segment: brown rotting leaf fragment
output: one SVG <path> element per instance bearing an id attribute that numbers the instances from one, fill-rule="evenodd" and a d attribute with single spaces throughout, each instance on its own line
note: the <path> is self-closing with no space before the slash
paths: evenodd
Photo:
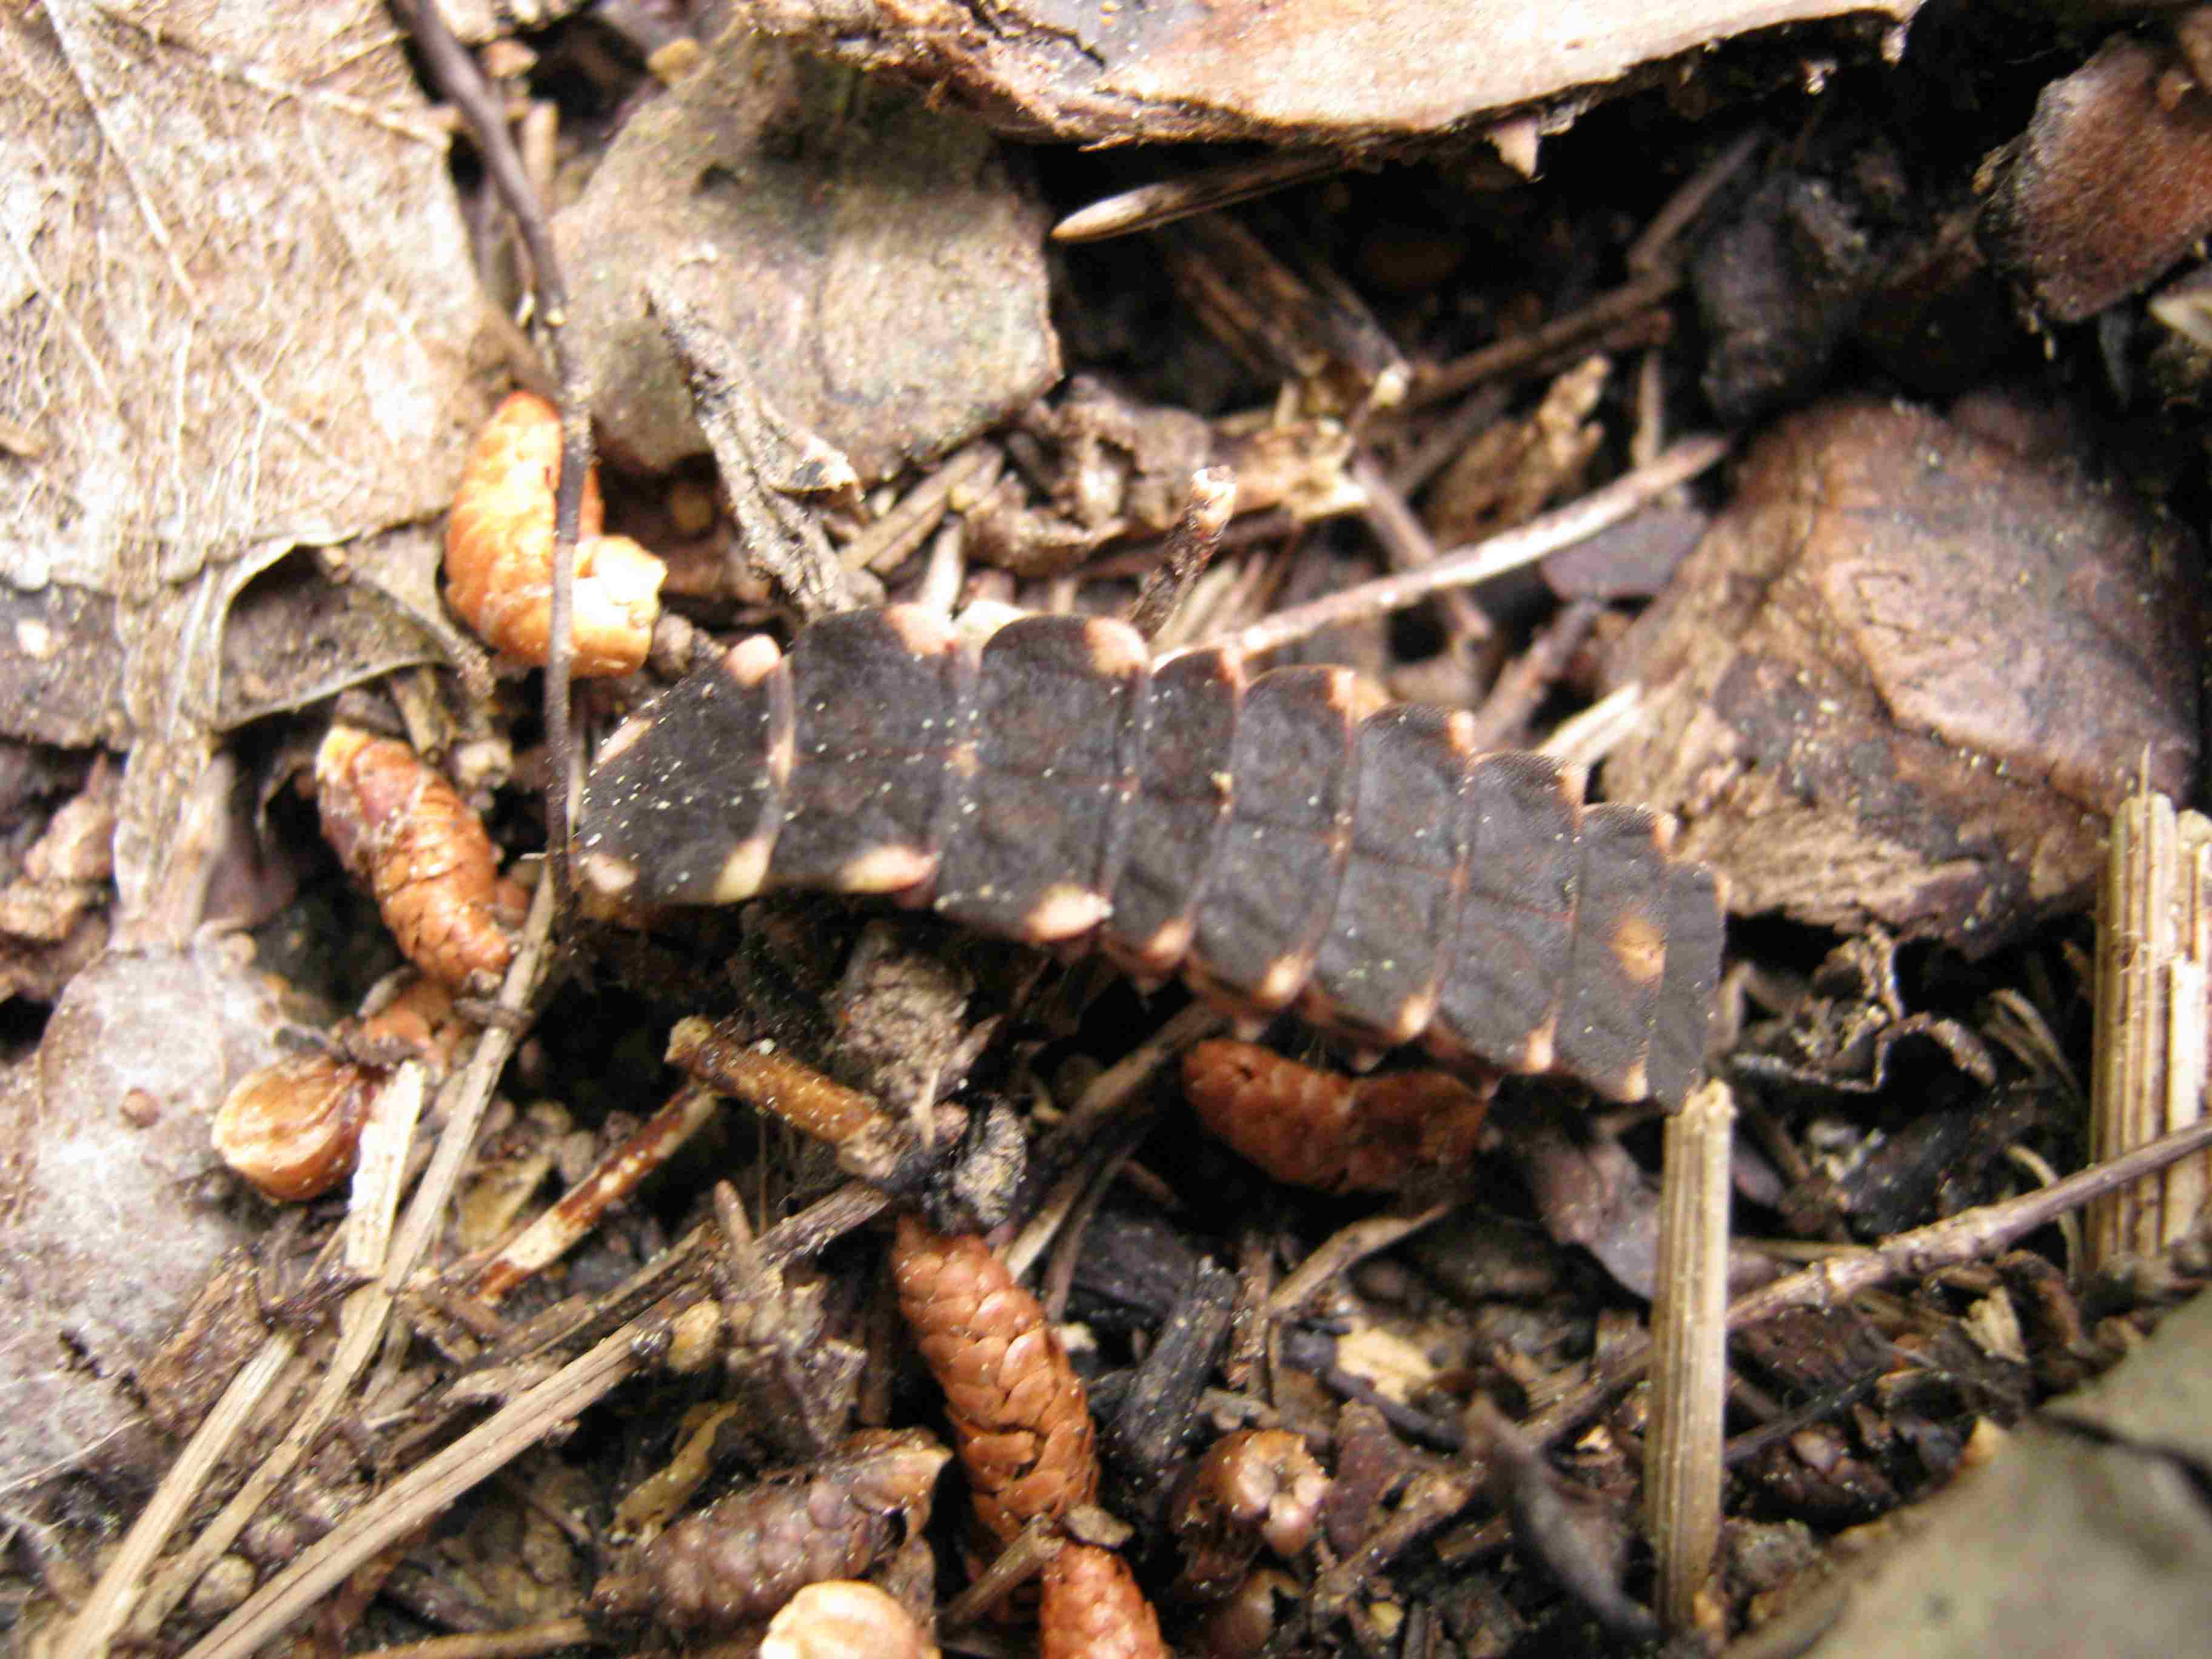
<path id="1" fill-rule="evenodd" d="M 1073 1505 L 1094 1502 L 1100 1474 L 1086 1393 L 1037 1302 L 977 1237 L 942 1235 L 913 1215 L 901 1215 L 890 1261 L 902 1308 L 924 1360 L 942 1388 L 980 1524 L 1001 1542 L 1010 1541 L 1034 1517 L 1061 1516 Z"/>
<path id="2" fill-rule="evenodd" d="M 503 653 L 534 666 L 546 662 L 550 627 L 556 490 L 561 453 L 560 416 L 552 404 L 533 393 L 518 391 L 501 405 L 471 450 L 448 520 L 445 566 L 449 604 L 473 630 Z M 665 566 L 629 538 L 602 535 L 603 509 L 595 469 L 586 476 L 580 521 L 574 592 L 574 674 L 581 677 L 623 676 L 643 665 L 650 645 Z"/>
<path id="3" fill-rule="evenodd" d="M 1731 908 L 1858 932 L 1869 922 L 1983 953 L 2087 896 L 2100 864 L 2104 823 L 2147 763 L 2152 787 L 2186 791 L 2202 741 L 2196 664 L 2203 603 L 2199 552 L 2188 532 L 2061 460 L 2034 459 L 1918 409 L 1845 400 L 1796 415 L 1772 430 L 1747 459 L 1736 498 L 1617 652 L 1613 673 L 1648 688 L 1645 720 L 1606 764 L 1606 792 L 1673 811 L 1683 820 L 1676 853 L 1727 869 Z"/>
<path id="4" fill-rule="evenodd" d="M 935 1481 L 950 1454 L 921 1430 L 861 1431 L 806 1469 L 731 1493 L 642 1547 L 623 1569 L 601 1579 L 591 1598 L 593 1616 L 608 1620 L 649 1619 L 678 1632 L 727 1631 L 774 1613 L 806 1585 L 865 1572 L 927 1524 Z"/>
<path id="5" fill-rule="evenodd" d="M 1357 1079 L 1306 1066 L 1255 1044 L 1221 1038 L 1198 1044 L 1183 1057 L 1184 1093 L 1210 1130 L 1273 1177 L 1290 1184 L 1332 1192 L 1397 1190 L 1419 1170 L 1455 1167 L 1472 1158 L 1483 1127 L 1495 1079 L 1479 1088 L 1450 1073 L 1427 1069 Z"/>
<path id="6" fill-rule="evenodd" d="M 1071 1542 L 1060 1550 L 1044 1569 L 1039 1633 L 1041 1659 L 1169 1659 L 1169 1650 L 1161 1637 L 1157 1614 L 1120 1556 L 1093 1546 Z"/>
<path id="7" fill-rule="evenodd" d="M 427 975 L 456 988 L 503 974 L 514 947 L 495 917 L 498 881 L 496 853 L 480 821 L 451 785 L 404 744 L 341 724 L 332 727 L 316 756 L 315 776 L 323 834 L 348 870 L 368 884 L 403 953 Z"/>

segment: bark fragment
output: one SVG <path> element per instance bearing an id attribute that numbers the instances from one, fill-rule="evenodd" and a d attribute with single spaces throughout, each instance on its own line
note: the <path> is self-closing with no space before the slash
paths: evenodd
<path id="1" fill-rule="evenodd" d="M 2038 461 L 1915 409 L 1844 401 L 1794 416 L 1753 451 L 1737 499 L 1624 643 L 1617 674 L 1650 688 L 1649 717 L 1607 764 L 1607 792 L 1674 810 L 1685 822 L 1677 852 L 1725 867 L 1738 914 L 1779 908 L 1800 920 L 1856 932 L 1870 921 L 1982 953 L 2087 897 L 2099 863 L 2103 823 L 2146 763 L 2154 787 L 2185 793 L 2197 769 L 2201 733 L 2195 665 L 2203 589 L 2193 539 L 2179 525 L 2094 487 L 2078 467 Z"/>

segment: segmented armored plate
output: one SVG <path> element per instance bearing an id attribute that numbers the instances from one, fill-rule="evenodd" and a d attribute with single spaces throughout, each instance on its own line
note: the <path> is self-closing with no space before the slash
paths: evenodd
<path id="1" fill-rule="evenodd" d="M 1324 1027 L 1367 1045 L 1421 1040 L 1439 1054 L 1517 1071 L 1563 1071 L 1611 1097 L 1680 1103 L 1698 1078 L 1722 943 L 1721 905 L 1711 872 L 1671 859 L 1672 820 L 1632 805 L 1583 806 L 1575 777 L 1533 753 L 1473 753 L 1467 716 L 1395 704 L 1346 670 L 1292 667 L 1249 677 L 1234 655 L 1207 648 L 1150 663 L 1134 631 L 1108 620 L 1042 616 L 1011 623 L 976 650 L 930 612 L 897 607 L 826 618 L 801 633 L 787 658 L 765 639 L 749 639 L 627 723 L 605 745 L 588 786 L 579 844 L 587 879 L 646 902 L 731 902 L 769 885 L 891 894 L 982 931 L 1039 944 L 1098 945 L 1129 970 L 1155 979 L 1180 970 L 1201 994 L 1246 1013 L 1291 1006 Z"/>

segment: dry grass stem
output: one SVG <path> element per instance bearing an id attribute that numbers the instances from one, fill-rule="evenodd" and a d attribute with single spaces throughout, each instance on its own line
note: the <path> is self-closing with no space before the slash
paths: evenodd
<path id="1" fill-rule="evenodd" d="M 1647 1519 L 1657 1559 L 1659 1615 L 1669 1628 L 1684 1632 L 1701 1626 L 1702 1594 L 1712 1571 L 1720 1530 L 1726 1376 L 1728 1259 L 1733 1102 L 1727 1085 L 1715 1080 L 1697 1090 L 1666 1125 L 1657 1284 L 1652 1314 L 1653 1402 L 1645 1470 Z"/>
<path id="2" fill-rule="evenodd" d="M 473 1430 L 403 1476 L 290 1564 L 186 1652 L 185 1659 L 246 1659 L 365 1562 L 435 1517 L 465 1492 L 559 1428 L 640 1370 L 651 1334 L 708 1294 L 703 1285 L 679 1288 L 542 1381 L 526 1389 Z M 853 1183 L 768 1231 L 758 1241 L 763 1261 L 780 1267 L 813 1254 L 880 1211 L 884 1196 Z M 690 1239 L 669 1254 L 681 1255 Z"/>
<path id="3" fill-rule="evenodd" d="M 568 1647 L 589 1644 L 594 1638 L 584 1620 L 571 1616 L 501 1631 L 459 1634 L 374 1650 L 374 1659 L 524 1659 Z"/>
<path id="4" fill-rule="evenodd" d="M 447 1114 L 445 1129 L 389 1249 L 378 1251 L 372 1266 L 366 1254 L 372 1224 L 380 1232 L 390 1225 L 388 1207 L 380 1224 L 359 1219 L 365 1185 L 357 1176 L 348 1243 L 349 1261 L 378 1279 L 351 1294 L 341 1312 L 342 1338 L 319 1387 L 284 1438 L 189 1547 L 167 1566 L 138 1604 L 131 1625 L 133 1632 L 149 1640 L 167 1614 L 211 1565 L 225 1553 L 271 1495 L 283 1484 L 341 1406 L 380 1345 L 396 1297 L 443 1224 L 500 1073 L 511 1054 L 546 964 L 555 902 L 550 886 L 540 886 L 495 1006 L 495 1018 L 481 1034 L 466 1069 L 443 1089 Z M 371 1146 L 373 1130 L 363 1133 L 362 1172 L 386 1168 L 386 1153 Z M 396 1200 L 397 1173 L 388 1199 L 380 1193 L 379 1207 Z M 327 1581 L 334 1585 L 372 1549 Z M 404 1153 L 389 1162 L 404 1164 Z"/>
<path id="5" fill-rule="evenodd" d="M 2193 811 L 2178 814 L 2167 797 L 2147 790 L 2124 800 L 2112 817 L 2110 849 L 2100 905 L 2091 1139 L 2093 1155 L 2108 1160 L 2200 1119 L 2205 1081 L 2206 975 L 2212 824 Z M 2158 1182 L 2119 1189 L 2090 1204 L 2086 1218 L 2087 1266 L 2092 1272 L 2124 1254 L 2153 1255 L 2188 1230 L 2208 1191 L 2205 1160 L 2193 1159 L 2169 1167 Z"/>
<path id="6" fill-rule="evenodd" d="M 289 1471 L 313 1437 L 302 1421 L 209 1528 L 149 1586 L 141 1579 L 234 1439 L 248 1425 L 255 1405 L 295 1356 L 296 1339 L 282 1330 L 271 1334 L 192 1438 L 132 1528 L 58 1651 L 64 1655 L 102 1653 L 127 1621 L 137 1633 L 151 1633 Z M 408 1064 L 380 1093 L 365 1127 L 343 1238 L 343 1265 L 355 1274 L 374 1277 L 383 1267 L 410 1142 L 421 1109 L 423 1085 L 422 1067 Z M 331 1369 L 345 1360 L 349 1387 L 374 1351 L 387 1302 L 373 1283 L 351 1292 L 341 1310 L 342 1338 Z M 331 1387 L 327 1376 L 309 1407 L 318 1430 L 337 1409 L 344 1389 Z"/>
<path id="7" fill-rule="evenodd" d="M 275 1332 L 243 1368 L 167 1469 L 160 1487 L 141 1511 L 88 1598 L 54 1647 L 56 1659 L 105 1654 L 132 1611 L 134 1594 L 173 1528 L 185 1516 L 268 1389 L 290 1363 L 297 1345 L 289 1332 Z"/>

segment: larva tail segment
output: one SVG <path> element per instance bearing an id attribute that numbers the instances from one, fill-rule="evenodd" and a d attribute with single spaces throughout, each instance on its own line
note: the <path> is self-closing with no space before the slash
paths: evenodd
<path id="1" fill-rule="evenodd" d="M 646 901 L 721 902 L 773 885 L 887 894 L 989 933 L 1069 951 L 1093 945 L 1148 983 L 1180 971 L 1200 994 L 1249 1018 L 1294 1006 L 1324 1029 L 1368 1047 L 1420 1041 L 1448 1063 L 1570 1074 L 1610 1097 L 1680 1103 L 1698 1078 L 1723 936 L 1719 892 L 1711 874 L 1673 859 L 1671 820 L 1632 806 L 1583 806 L 1578 778 L 1537 754 L 1474 752 L 1466 716 L 1395 705 L 1344 669 L 1291 668 L 1251 676 L 1232 653 L 1202 648 L 1147 665 L 1134 632 L 1097 618 L 1030 617 L 1003 626 L 979 648 L 929 612 L 895 607 L 827 618 L 800 634 L 787 659 L 765 641 L 747 641 L 615 735 L 590 784 L 581 851 L 593 884 Z"/>
<path id="2" fill-rule="evenodd" d="M 554 404 L 532 392 L 517 392 L 502 403 L 472 447 L 448 518 L 445 564 L 449 604 L 476 633 L 501 652 L 526 664 L 544 665 L 550 639 L 556 492 L 561 449 L 560 418 Z M 661 561 L 630 538 L 602 535 L 603 507 L 595 469 L 586 477 L 575 567 L 573 672 L 582 678 L 632 673 L 644 662 L 659 609 L 659 592 L 666 570 Z"/>
<path id="3" fill-rule="evenodd" d="M 1085 1391 L 1034 1297 L 1020 1285 L 977 1237 L 941 1235 L 912 1215 L 900 1217 L 890 1260 L 901 1308 L 927 1364 L 944 1391 L 960 1458 L 969 1478 L 975 1515 L 981 1526 L 1001 1543 L 1010 1541 L 1030 1521 L 1094 1501 L 1100 1472 Z"/>

